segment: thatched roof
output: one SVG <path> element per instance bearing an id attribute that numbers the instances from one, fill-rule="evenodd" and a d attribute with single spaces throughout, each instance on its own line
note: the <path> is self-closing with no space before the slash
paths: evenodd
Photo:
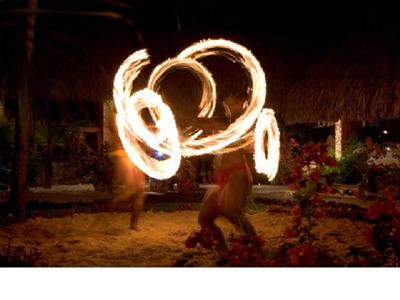
<path id="1" fill-rule="evenodd" d="M 99 43 L 98 47 L 92 46 L 88 50 L 94 48 L 93 55 L 79 51 L 70 45 L 62 43 L 56 43 L 46 37 L 38 38 L 40 31 L 38 31 L 35 41 L 33 56 L 33 79 L 32 86 L 34 98 L 40 100 L 55 100 L 64 101 L 68 100 L 101 101 L 105 99 L 111 100 L 112 84 L 113 77 L 119 63 L 123 61 L 128 53 L 113 50 L 111 45 L 101 44 L 103 40 L 101 36 L 95 39 Z M 283 50 L 274 44 L 261 46 L 255 42 L 249 45 L 244 44 L 250 47 L 265 69 L 268 86 L 266 106 L 279 110 L 280 103 L 290 87 L 292 80 L 289 80 L 291 70 L 288 66 L 287 61 L 288 54 L 282 55 Z M 245 91 L 249 85 L 245 74 L 239 65 L 225 59 L 213 57 L 205 60 L 205 65 L 212 73 L 217 83 L 217 89 L 219 100 L 231 93 L 239 93 Z M 176 104 L 175 108 L 178 114 L 181 105 L 182 115 L 194 115 L 197 110 L 197 102 L 200 98 L 201 91 L 195 81 L 190 78 L 185 74 L 175 76 L 171 74 L 165 81 L 163 93 L 167 99 Z M 142 88 L 147 80 L 149 73 L 157 63 L 168 57 L 162 50 L 154 56 L 151 46 L 152 64 L 144 69 L 138 88 Z M 9 98 L 16 98 L 15 85 L 14 63 L 10 60 L 8 64 L 9 71 L 7 75 L 6 93 Z M 99 62 L 109 61 L 105 72 L 94 62 L 97 58 Z M 129 44 L 125 47 L 130 51 L 138 49 Z M 220 101 L 216 110 L 223 111 Z M 14 51 L 10 49 L 8 54 L 12 58 Z"/>
<path id="2" fill-rule="evenodd" d="M 113 78 L 117 65 L 125 58 L 125 54 L 120 51 L 112 51 L 112 42 L 103 47 L 104 39 L 100 32 L 86 33 L 81 36 L 71 38 L 69 33 L 48 30 L 38 26 L 35 37 L 34 49 L 32 59 L 32 95 L 35 100 L 59 100 L 103 101 L 111 98 Z M 5 82 L 2 87 L 0 79 L 0 94 L 5 94 L 8 99 L 17 99 L 16 87 L 17 77 L 16 71 L 17 49 L 25 46 L 25 41 L 10 29 L 20 30 L 24 27 L 0 27 L 0 40 L 2 44 L 0 48 L 0 78 L 4 78 Z M 93 41 L 86 41 L 88 35 Z"/>
<path id="3" fill-rule="evenodd" d="M 47 57 L 40 55 L 36 55 L 33 61 L 33 71 L 32 90 L 34 98 L 40 100 L 55 100 L 64 101 L 68 100 L 83 101 L 103 101 L 111 97 L 112 87 L 112 75 L 107 74 L 101 68 L 88 58 L 81 57 L 79 58 Z"/>
<path id="4" fill-rule="evenodd" d="M 64 101 L 68 100 L 81 101 L 105 101 L 111 97 L 113 76 L 108 72 L 103 69 L 92 60 L 81 56 L 68 58 L 51 55 L 37 51 L 33 56 L 32 65 L 32 95 L 35 100 L 51 100 Z M 6 65 L 6 71 L 0 73 L 0 93 L 11 99 L 16 99 L 17 95 L 16 88 L 17 75 L 16 70 L 11 60 Z M 4 81 L 1 80 L 2 76 Z"/>
<path id="5" fill-rule="evenodd" d="M 342 44 L 323 59 L 315 63 L 305 74 L 302 79 L 293 85 L 281 106 L 281 112 L 284 119 L 289 123 L 302 123 L 328 121 L 335 121 L 339 119 L 359 121 L 364 120 L 374 120 L 396 118 L 400 118 L 400 25 L 395 22 L 388 22 L 383 25 L 371 24 L 363 26 L 352 32 Z"/>

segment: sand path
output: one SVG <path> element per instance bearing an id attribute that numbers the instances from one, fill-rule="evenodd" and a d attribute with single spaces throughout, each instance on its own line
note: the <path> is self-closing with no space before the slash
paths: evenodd
<path id="1" fill-rule="evenodd" d="M 194 230 L 198 229 L 197 220 L 198 211 L 154 212 L 149 211 L 143 213 L 140 223 L 140 231 L 133 231 L 128 228 L 130 213 L 102 213 L 74 215 L 69 217 L 47 219 L 43 218 L 29 219 L 23 223 L 6 225 L 0 228 L 0 242 L 4 244 L 9 242 L 13 245 L 22 244 L 40 249 L 42 255 L 38 262 L 38 266 L 96 266 L 101 267 L 112 266 L 116 267 L 123 266 L 173 266 L 176 260 L 189 255 L 192 263 L 197 266 L 205 266 L 212 265 L 216 257 L 214 253 L 202 249 L 191 250 L 185 249 L 184 242 L 188 235 Z M 335 253 L 343 256 L 349 245 L 358 246 L 366 245 L 362 233 L 367 224 L 360 222 L 353 222 L 347 219 L 324 218 L 317 229 L 322 243 L 326 245 Z M 265 237 L 270 244 L 277 244 L 282 237 L 284 230 L 291 218 L 287 213 L 281 213 L 257 212 L 249 217 L 259 233 Z M 227 236 L 235 230 L 223 219 L 219 219 L 218 222 Z"/>

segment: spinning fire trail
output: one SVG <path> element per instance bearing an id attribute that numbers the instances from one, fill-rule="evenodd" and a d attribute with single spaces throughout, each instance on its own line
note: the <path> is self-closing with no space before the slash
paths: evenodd
<path id="1" fill-rule="evenodd" d="M 209 153 L 223 153 L 230 152 L 254 143 L 256 170 L 267 175 L 270 180 L 275 177 L 279 162 L 279 129 L 272 109 L 263 109 L 266 97 L 266 81 L 264 72 L 258 61 L 249 50 L 242 46 L 233 42 L 221 39 L 201 41 L 187 48 L 176 57 L 168 60 L 157 66 L 150 76 L 147 88 L 134 92 L 132 88 L 132 84 L 142 70 L 150 61 L 148 53 L 144 50 L 136 51 L 122 63 L 115 77 L 114 84 L 114 100 L 117 114 L 116 119 L 118 132 L 124 148 L 132 162 L 145 173 L 151 177 L 159 179 L 165 179 L 174 175 L 179 168 L 181 156 L 194 156 Z M 198 118 L 209 118 L 213 116 L 216 104 L 216 85 L 211 74 L 198 60 L 213 55 L 221 55 L 241 64 L 251 77 L 251 93 L 248 105 L 241 116 L 232 123 L 225 130 L 203 137 L 201 129 L 180 135 L 178 131 L 173 113 L 157 92 L 162 78 L 165 73 L 174 69 L 183 67 L 189 69 L 197 76 L 201 83 L 203 89 L 202 98 L 199 105 Z M 166 159 L 160 160 L 154 158 L 145 151 L 143 145 L 147 146 L 166 155 Z M 150 126 L 142 119 L 141 112 L 147 108 L 155 125 Z M 266 131 L 268 135 L 268 160 L 265 156 L 264 139 Z M 256 125 L 253 133 L 254 123 Z"/>

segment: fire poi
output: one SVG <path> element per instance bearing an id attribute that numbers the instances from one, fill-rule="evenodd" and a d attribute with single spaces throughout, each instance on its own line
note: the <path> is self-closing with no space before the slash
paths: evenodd
<path id="1" fill-rule="evenodd" d="M 122 63 L 114 79 L 114 101 L 116 109 L 116 119 L 119 136 L 126 153 L 134 164 L 150 177 L 158 179 L 168 179 L 178 171 L 182 155 L 187 157 L 213 153 L 217 154 L 230 152 L 254 143 L 254 157 L 257 172 L 267 174 L 269 181 L 273 179 L 277 172 L 279 161 L 279 129 L 272 109 L 263 109 L 266 97 L 266 81 L 264 72 L 259 62 L 249 50 L 234 42 L 222 39 L 211 39 L 198 42 L 182 51 L 177 57 L 167 60 L 156 67 L 149 78 L 147 88 L 137 91 L 132 91 L 132 84 L 144 67 L 150 62 L 150 58 L 146 50 L 140 50 L 133 53 Z M 173 112 L 157 92 L 160 80 L 167 70 L 182 67 L 188 68 L 199 77 L 203 89 L 202 98 L 198 107 L 199 111 L 197 116 L 201 118 L 209 118 L 213 116 L 217 100 L 216 85 L 211 73 L 198 60 L 213 55 L 219 55 L 224 56 L 240 64 L 250 74 L 250 95 L 248 104 L 242 115 L 238 118 L 224 130 L 202 137 L 202 130 L 197 130 L 179 134 Z M 148 152 L 144 150 L 143 144 L 154 150 L 165 154 L 165 159 L 160 160 L 151 156 Z M 154 124 L 150 127 L 144 120 L 140 112 L 147 108 Z M 268 132 L 268 159 L 265 155 L 264 137 Z M 255 130 L 252 130 L 256 123 Z"/>

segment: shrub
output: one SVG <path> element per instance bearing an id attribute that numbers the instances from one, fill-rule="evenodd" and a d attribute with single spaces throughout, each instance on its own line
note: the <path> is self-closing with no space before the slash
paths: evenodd
<path id="1" fill-rule="evenodd" d="M 31 267 L 35 266 L 37 262 L 41 255 L 41 251 L 36 248 L 29 248 L 25 246 L 13 246 L 9 243 L 4 250 L 0 250 L 0 267 Z"/>
<path id="2" fill-rule="evenodd" d="M 342 156 L 337 165 L 337 171 L 338 175 L 337 180 L 338 183 L 349 184 L 358 184 L 362 182 L 364 173 L 367 168 L 368 153 L 364 150 L 363 145 L 360 141 L 352 140 L 345 147 Z"/>
<path id="3" fill-rule="evenodd" d="M 387 264 L 393 266 L 399 266 L 400 262 L 400 211 L 392 195 L 390 188 L 385 188 L 383 195 L 383 197 L 374 202 L 368 209 L 367 213 L 367 217 L 371 225 L 372 226 L 365 231 L 365 236 L 367 240 L 381 255 L 383 264 Z"/>

